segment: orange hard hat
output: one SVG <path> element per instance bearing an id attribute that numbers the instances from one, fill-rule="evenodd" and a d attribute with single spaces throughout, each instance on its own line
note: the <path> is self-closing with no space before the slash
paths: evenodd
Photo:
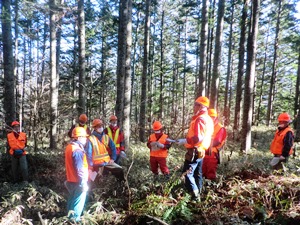
<path id="1" fill-rule="evenodd" d="M 102 126 L 103 125 L 103 121 L 100 119 L 94 119 L 92 123 L 92 127 Z"/>
<path id="2" fill-rule="evenodd" d="M 72 131 L 72 138 L 83 137 L 87 137 L 88 135 L 86 131 L 87 130 L 82 127 L 75 127 Z"/>
<path id="3" fill-rule="evenodd" d="M 15 126 L 19 125 L 21 124 L 17 121 L 13 121 L 11 125 L 12 127 Z"/>
<path id="4" fill-rule="evenodd" d="M 152 127 L 154 131 L 159 130 L 162 128 L 162 124 L 158 121 L 155 121 L 152 126 Z"/>
<path id="5" fill-rule="evenodd" d="M 212 117 L 217 117 L 218 115 L 216 110 L 214 109 L 208 109 L 208 115 Z"/>
<path id="6" fill-rule="evenodd" d="M 113 115 L 111 115 L 109 119 L 109 121 L 113 121 L 117 120 L 117 116 Z"/>
<path id="7" fill-rule="evenodd" d="M 281 122 L 279 121 L 291 122 L 291 119 L 289 114 L 287 113 L 281 113 L 278 117 L 278 121 Z"/>
<path id="8" fill-rule="evenodd" d="M 79 121 L 86 123 L 88 119 L 86 114 L 81 114 L 79 117 Z"/>
<path id="9" fill-rule="evenodd" d="M 204 96 L 201 96 L 197 98 L 195 102 L 199 104 L 201 104 L 206 107 L 208 108 L 210 103 L 208 98 Z"/>

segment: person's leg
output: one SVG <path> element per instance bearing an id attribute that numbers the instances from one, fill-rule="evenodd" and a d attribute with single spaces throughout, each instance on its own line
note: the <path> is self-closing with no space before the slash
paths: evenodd
<path id="1" fill-rule="evenodd" d="M 200 193 L 202 189 L 203 179 L 202 174 L 202 170 L 203 158 L 200 158 L 196 160 L 196 164 L 194 174 L 196 184 L 198 188 L 197 189 L 199 190 L 199 194 Z"/>
<path id="2" fill-rule="evenodd" d="M 19 160 L 20 163 L 20 167 L 22 175 L 23 181 L 28 181 L 28 167 L 26 155 L 22 155 L 24 156 L 21 156 Z"/>
<path id="3" fill-rule="evenodd" d="M 118 163 L 116 164 L 121 165 L 121 159 L 120 154 L 117 154 L 117 159 L 116 157 L 115 163 Z"/>
<path id="4" fill-rule="evenodd" d="M 194 192 L 192 191 L 198 190 L 198 186 L 196 184 L 194 176 L 194 172 L 197 165 L 197 163 L 192 163 L 186 160 L 185 160 L 183 169 L 183 173 L 185 177 L 185 185 L 187 189 L 190 192 Z"/>
<path id="5" fill-rule="evenodd" d="M 11 156 L 11 162 L 12 170 L 13 182 L 17 182 L 18 180 L 18 176 L 19 178 L 18 173 L 18 167 L 19 159 L 14 157 L 15 156 Z"/>
<path id="6" fill-rule="evenodd" d="M 158 162 L 157 157 L 150 156 L 150 168 L 153 174 L 158 175 Z"/>
<path id="7" fill-rule="evenodd" d="M 73 211 L 69 216 L 70 219 L 74 219 L 76 222 L 79 221 L 80 221 L 80 217 L 82 213 L 85 204 L 86 198 L 86 193 L 88 192 L 83 192 L 82 189 L 79 184 L 74 184 L 70 185 L 73 186 L 73 189 L 69 189 L 71 190 L 68 205 L 68 210 L 70 214 L 70 211 Z"/>
<path id="8" fill-rule="evenodd" d="M 166 158 L 162 157 L 158 157 L 157 159 L 161 172 L 165 175 L 169 175 L 170 171 L 169 173 L 169 168 L 167 166 L 167 162 Z"/>

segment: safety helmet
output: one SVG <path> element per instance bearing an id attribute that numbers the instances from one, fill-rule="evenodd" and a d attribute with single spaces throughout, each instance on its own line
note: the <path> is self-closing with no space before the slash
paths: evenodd
<path id="1" fill-rule="evenodd" d="M 287 113 L 281 113 L 278 117 L 278 121 L 281 122 L 279 121 L 291 122 L 291 119 L 289 114 Z"/>
<path id="2" fill-rule="evenodd" d="M 116 121 L 117 120 L 117 116 L 113 115 L 111 115 L 109 119 L 109 121 Z"/>
<path id="3" fill-rule="evenodd" d="M 79 121 L 86 123 L 88 119 L 86 114 L 81 114 L 79 117 Z"/>
<path id="4" fill-rule="evenodd" d="M 12 127 L 18 125 L 19 125 L 21 124 L 17 121 L 13 121 L 11 125 Z"/>
<path id="5" fill-rule="evenodd" d="M 211 117 L 217 117 L 218 115 L 216 110 L 214 109 L 208 109 L 208 115 Z"/>
<path id="6" fill-rule="evenodd" d="M 94 119 L 92 123 L 92 127 L 102 126 L 103 125 L 103 121 L 100 119 Z"/>
<path id="7" fill-rule="evenodd" d="M 87 137 L 88 135 L 86 131 L 87 130 L 82 127 L 75 127 L 72 131 L 72 138 L 83 137 Z"/>
<path id="8" fill-rule="evenodd" d="M 204 96 L 201 96 L 197 98 L 195 102 L 199 104 L 201 104 L 206 107 L 208 108 L 210 103 L 208 98 Z"/>
<path id="9" fill-rule="evenodd" d="M 158 121 L 155 121 L 152 126 L 152 128 L 154 131 L 159 130 L 162 128 L 162 124 Z"/>

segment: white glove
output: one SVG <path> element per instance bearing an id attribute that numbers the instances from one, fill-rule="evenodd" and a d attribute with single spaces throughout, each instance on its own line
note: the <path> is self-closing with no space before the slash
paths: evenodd
<path id="1" fill-rule="evenodd" d="M 183 145 L 187 143 L 186 139 L 177 139 L 176 143 L 180 145 Z"/>
<path id="2" fill-rule="evenodd" d="M 158 142 L 157 145 L 159 148 L 164 148 L 165 146 L 165 145 Z"/>
<path id="3" fill-rule="evenodd" d="M 83 192 L 87 192 L 89 188 L 87 184 L 88 183 L 82 183 L 81 186 Z"/>

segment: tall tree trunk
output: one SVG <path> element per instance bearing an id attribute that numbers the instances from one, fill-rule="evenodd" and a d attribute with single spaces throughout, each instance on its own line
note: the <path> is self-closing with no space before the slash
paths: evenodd
<path id="1" fill-rule="evenodd" d="M 126 16 L 125 14 L 126 22 L 126 46 L 125 67 L 125 71 L 124 92 L 124 116 L 123 127 L 125 143 L 125 148 L 129 150 L 130 130 L 130 116 L 131 108 L 130 110 L 131 94 L 131 58 L 132 36 L 132 2 L 131 0 L 127 0 L 126 7 Z"/>
<path id="2" fill-rule="evenodd" d="M 235 109 L 234 120 L 233 132 L 234 136 L 236 140 L 239 139 L 239 135 L 235 135 L 235 134 L 239 134 L 240 126 L 241 109 L 242 93 L 243 82 L 242 82 L 244 71 L 244 62 L 245 50 L 246 30 L 247 12 L 248 8 L 249 0 L 244 0 L 244 2 L 241 20 L 241 24 L 240 39 L 239 46 L 238 67 L 238 71 L 236 89 Z"/>
<path id="3" fill-rule="evenodd" d="M 297 113 L 296 124 L 296 128 L 295 141 L 298 142 L 300 141 L 300 98 L 296 95 L 298 99 L 297 108 Z M 299 56 L 298 54 L 298 63 L 297 78 L 296 93 L 298 92 L 299 95 L 300 72 L 300 46 L 298 52 Z"/>
<path id="4" fill-rule="evenodd" d="M 58 79 L 56 65 L 56 24 L 55 26 L 56 20 L 56 0 L 51 0 L 49 1 L 50 5 L 50 75 L 50 83 L 51 81 L 50 90 L 50 148 L 52 149 L 56 149 L 57 147 L 57 126 L 58 104 Z"/>
<path id="5" fill-rule="evenodd" d="M 210 5 L 208 0 L 203 0 L 202 4 L 202 8 L 201 13 L 202 11 L 201 22 L 201 29 L 200 54 L 199 73 L 199 84 L 197 92 L 197 96 L 204 96 L 205 94 L 205 86 L 206 78 L 205 80 L 207 69 L 207 51 L 208 31 L 208 13 L 209 5 Z"/>
<path id="6" fill-rule="evenodd" d="M 85 50 L 85 21 L 84 4 L 84 0 L 79 0 L 78 3 L 78 22 L 79 42 L 79 59 L 78 57 L 79 63 L 79 89 L 78 108 L 78 112 L 79 114 L 86 113 L 86 80 L 85 82 L 86 76 L 86 71 Z"/>
<path id="7" fill-rule="evenodd" d="M 140 113 L 139 134 L 139 138 L 141 142 L 145 142 L 145 132 L 146 126 L 145 128 L 146 120 L 146 111 L 147 91 L 147 81 L 148 63 L 149 43 L 149 39 L 150 19 L 149 13 L 150 11 L 150 0 L 146 0 L 145 18 L 144 35 L 144 48 L 143 46 L 144 51 L 143 58 L 143 68 L 141 82 L 141 94 Z"/>
<path id="8" fill-rule="evenodd" d="M 273 108 L 273 104 L 275 93 L 277 77 L 277 53 L 279 40 L 280 24 L 280 19 L 282 8 L 282 1 L 278 1 L 278 5 L 279 4 L 277 12 L 278 12 L 277 16 L 276 29 L 275 33 L 274 50 L 273 61 L 272 68 L 272 72 L 269 90 L 268 103 L 267 113 L 267 117 L 266 121 L 268 127 L 269 126 L 272 118 Z"/>
<path id="9" fill-rule="evenodd" d="M 251 145 L 251 130 L 253 110 L 254 88 L 255 73 L 256 55 L 257 44 L 258 24 L 259 16 L 260 0 L 253 0 L 252 5 L 252 15 L 251 22 L 249 28 L 249 34 L 247 44 L 247 67 L 245 79 L 244 105 L 243 110 L 243 122 L 242 131 L 243 139 L 241 145 L 241 149 L 247 153 L 250 151 Z"/>
<path id="10" fill-rule="evenodd" d="M 6 124 L 11 125 L 11 122 L 16 119 L 16 115 L 15 92 L 15 86 L 14 67 L 13 62 L 14 62 L 12 45 L 12 41 L 11 14 L 10 7 L 11 5 L 10 0 L 2 0 L 1 18 L 2 26 L 2 31 L 3 51 L 3 55 L 4 77 L 4 98 L 5 120 Z"/>
<path id="11" fill-rule="evenodd" d="M 19 40 L 19 27 L 18 23 L 19 19 L 19 1 L 17 0 L 15 0 L 15 16 L 14 20 L 15 28 L 15 41 L 14 49 L 15 47 L 14 64 L 14 75 L 16 79 L 16 101 L 16 118 L 19 118 L 19 120 L 21 124 L 21 129 L 22 127 L 23 118 L 21 116 L 20 111 L 21 111 L 19 103 L 19 94 L 18 75 L 18 57 L 19 53 L 18 52 L 19 48 L 18 44 Z"/>
<path id="12" fill-rule="evenodd" d="M 159 119 L 161 119 L 163 118 L 163 114 L 164 106 L 163 108 L 164 103 L 163 99 L 164 99 L 163 93 L 164 81 L 164 44 L 164 20 L 165 15 L 164 2 L 162 5 L 162 12 L 161 25 L 160 30 L 161 28 L 160 37 L 160 41 L 161 39 L 160 46 L 160 65 L 159 88 L 160 92 L 159 99 Z"/>
<path id="13" fill-rule="evenodd" d="M 211 92 L 210 101 L 210 107 L 217 109 L 218 92 L 220 73 L 221 56 L 222 42 L 223 32 L 224 14 L 225 0 L 219 0 L 218 9 L 218 16 L 216 34 L 215 44 L 214 55 L 213 69 L 212 78 Z"/>

